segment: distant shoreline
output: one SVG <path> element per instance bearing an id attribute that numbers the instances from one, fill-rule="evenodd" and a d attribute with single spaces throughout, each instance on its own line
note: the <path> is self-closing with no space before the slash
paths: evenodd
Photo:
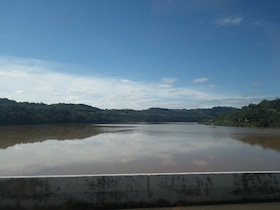
<path id="1" fill-rule="evenodd" d="M 7 99 L 0 99 L 0 125 L 10 125 L 33 124 L 48 124 L 83 123 L 139 123 L 188 122 L 201 122 L 216 118 L 220 115 L 234 111 L 237 109 L 230 107 L 215 107 L 208 109 L 174 109 L 152 108 L 144 110 L 119 109 L 121 110 L 113 109 L 110 110 L 106 109 L 101 109 L 82 104 L 63 104 L 65 103 L 48 105 L 41 103 L 18 102 Z"/>
<path id="2" fill-rule="evenodd" d="M 263 127 L 280 128 L 280 99 L 276 98 L 275 100 L 264 100 L 258 104 L 250 104 L 239 109 L 231 107 L 215 107 L 207 109 L 175 109 L 153 108 L 145 110 L 117 109 L 101 109 L 87 105 L 81 104 L 66 104 L 64 103 L 48 105 L 41 103 L 18 102 L 4 98 L 5 99 L 0 99 L 0 125 L 29 125 L 52 124 L 82 124 L 86 123 L 95 124 L 118 124 L 147 123 L 175 123 L 186 122 L 190 123 L 195 122 L 206 125 L 244 127 Z"/>

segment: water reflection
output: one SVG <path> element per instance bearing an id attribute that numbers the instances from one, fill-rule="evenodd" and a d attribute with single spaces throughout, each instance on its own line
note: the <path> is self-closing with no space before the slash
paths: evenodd
<path id="1" fill-rule="evenodd" d="M 270 149 L 278 151 L 280 151 L 280 137 L 276 135 L 236 135 L 235 137 L 236 139 L 253 146 L 256 145 L 260 146 L 265 149 Z"/>
<path id="2" fill-rule="evenodd" d="M 61 124 L 57 125 L 36 125 L 14 126 L 0 126 L 0 148 L 5 148 L 21 143 L 27 143 L 40 142 L 51 139 L 60 140 L 72 139 L 71 140 L 83 139 L 100 134 L 106 132 L 119 132 L 127 129 L 123 126 L 102 126 L 87 124 Z"/>
<path id="3" fill-rule="evenodd" d="M 58 174 L 92 174 L 115 173 L 140 173 L 163 172 L 208 171 L 265 170 L 279 170 L 280 153 L 276 150 L 280 137 L 280 130 L 244 129 L 240 128 L 224 127 L 213 128 L 206 126 L 194 124 L 168 124 L 150 125 L 141 124 L 137 125 L 100 125 L 96 126 L 90 125 L 71 125 L 70 128 L 57 128 L 65 134 L 51 134 L 49 129 L 43 128 L 47 130 L 48 135 L 44 136 L 36 134 L 33 143 L 25 135 L 24 140 L 5 149 L 0 149 L 0 175 L 35 175 Z M 264 141 L 271 149 L 267 150 L 259 146 L 253 146 L 250 144 L 255 144 L 262 145 Z M 49 136 L 49 140 L 37 142 L 38 136 L 45 140 Z M 20 131 L 17 136 L 20 138 Z M 64 140 L 57 141 L 59 138 Z"/>

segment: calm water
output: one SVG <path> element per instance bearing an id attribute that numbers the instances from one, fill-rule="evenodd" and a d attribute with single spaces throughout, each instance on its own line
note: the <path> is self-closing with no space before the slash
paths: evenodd
<path id="1" fill-rule="evenodd" d="M 52 125 L 30 126 L 0 126 L 0 175 L 46 175 L 85 174 L 124 173 L 180 172 L 221 171 L 268 170 L 280 170 L 280 129 L 260 129 L 250 128 L 216 127 L 195 124 L 182 123 L 178 124 L 149 124 L 115 125 Z"/>

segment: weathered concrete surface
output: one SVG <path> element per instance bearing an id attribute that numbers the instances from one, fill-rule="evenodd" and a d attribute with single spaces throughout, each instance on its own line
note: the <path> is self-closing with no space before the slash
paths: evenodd
<path id="1" fill-rule="evenodd" d="M 170 207 L 152 208 L 141 208 L 136 210 L 279 210 L 280 208 L 280 203 L 278 202 L 268 202 L 266 203 L 258 203 L 234 204 L 230 204 L 210 205 L 194 206 L 174 207 Z M 132 209 L 130 210 L 135 210 L 133 209 Z"/>
<path id="2" fill-rule="evenodd" d="M 33 177 L 4 177 L 0 178 L 0 209 L 6 209 L 10 208 L 17 209 L 32 209 L 53 208 L 62 209 L 97 208 L 121 208 L 167 206 L 178 206 L 198 204 L 225 203 L 230 203 L 270 201 L 280 201 L 280 172 L 246 172 L 242 173 L 190 173 L 168 174 L 146 174 L 124 175 L 63 176 Z"/>

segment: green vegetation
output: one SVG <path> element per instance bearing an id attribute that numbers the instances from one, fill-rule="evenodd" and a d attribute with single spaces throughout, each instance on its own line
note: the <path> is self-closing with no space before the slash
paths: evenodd
<path id="1" fill-rule="evenodd" d="M 56 104 L 48 105 L 41 103 L 18 102 L 7 99 L 0 99 L 0 125 L 31 124 L 47 124 L 70 123 L 123 123 L 146 122 L 202 122 L 208 124 L 230 126 L 259 127 L 280 127 L 280 99 L 270 100 L 264 100 L 258 104 L 251 104 L 240 109 L 237 109 L 229 107 L 216 107 L 209 109 L 172 109 L 152 108 L 140 111 L 127 109 L 117 110 L 113 109 L 109 110 L 100 109 L 82 104 Z"/>
<path id="2" fill-rule="evenodd" d="M 145 122 L 195 122 L 208 121 L 220 115 L 234 111 L 234 108 L 224 107 L 215 107 L 211 109 L 194 109 L 190 110 L 184 109 L 172 109 L 151 108 L 147 110 L 143 110 L 139 111 L 126 109 L 120 110 L 105 110 L 81 104 L 56 104 L 48 105 L 41 103 L 18 102 L 7 99 L 0 99 L 0 125 L 30 124 L 47 124 L 70 123 L 122 123 Z"/>
<path id="3" fill-rule="evenodd" d="M 270 100 L 264 100 L 262 101 L 258 104 L 251 104 L 247 106 L 245 106 L 238 110 L 219 116 L 215 119 L 213 121 L 209 120 L 206 122 L 211 124 L 220 125 L 231 126 L 254 127 L 280 127 L 280 99 L 277 98 L 277 99 L 269 101 Z"/>

